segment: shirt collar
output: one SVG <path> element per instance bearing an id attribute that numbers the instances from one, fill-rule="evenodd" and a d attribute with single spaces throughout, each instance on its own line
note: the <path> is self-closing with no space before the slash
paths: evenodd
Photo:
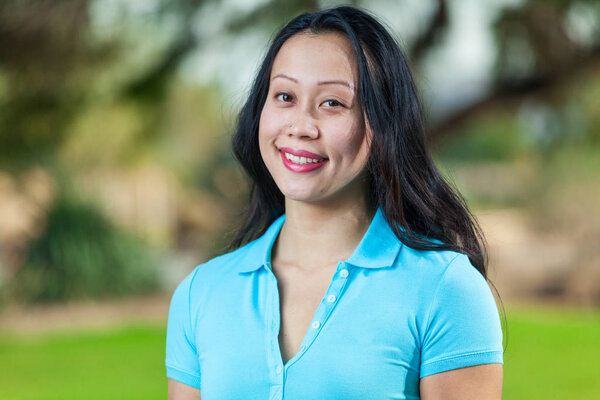
<path id="1" fill-rule="evenodd" d="M 381 268 L 391 266 L 394 262 L 402 245 L 401 241 L 398 239 L 389 225 L 381 208 L 379 206 L 365 234 L 352 254 L 345 262 L 357 267 L 368 268 Z M 248 254 L 244 259 L 248 261 L 238 271 L 242 273 L 254 271 L 264 266 L 270 269 L 271 257 L 271 250 L 285 220 L 285 213 L 275 220 L 263 235 L 249 244 Z"/>
<path id="2" fill-rule="evenodd" d="M 265 232 L 264 234 L 249 244 L 248 254 L 244 258 L 244 263 L 239 270 L 240 273 L 250 272 L 258 269 L 263 266 L 270 268 L 271 256 L 271 250 L 285 220 L 285 214 L 283 214 L 274 221 Z"/>
<path id="3" fill-rule="evenodd" d="M 380 268 L 392 266 L 400 250 L 402 243 L 397 237 L 388 223 L 381 207 L 378 207 L 370 226 L 355 250 L 345 262 L 357 267 L 372 268 Z"/>

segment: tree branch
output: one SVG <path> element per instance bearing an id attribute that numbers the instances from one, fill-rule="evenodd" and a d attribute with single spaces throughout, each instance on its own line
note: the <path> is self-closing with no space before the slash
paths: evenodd
<path id="1" fill-rule="evenodd" d="M 600 71 L 600 44 L 583 56 L 575 58 L 561 68 L 556 70 L 544 76 L 534 76 L 516 81 L 506 81 L 500 85 L 486 97 L 460 110 L 429 129 L 430 141 L 437 144 L 446 140 L 475 115 L 481 114 L 495 108 L 517 103 L 525 97 L 544 95 L 563 85 L 570 85 L 580 78 L 581 74 L 588 70 Z"/>
<path id="2" fill-rule="evenodd" d="M 437 39 L 448 26 L 448 8 L 445 0 L 437 0 L 438 5 L 435 14 L 429 23 L 426 30 L 423 31 L 411 46 L 409 51 L 410 59 L 417 63 L 427 51 L 431 47 L 435 44 Z"/>

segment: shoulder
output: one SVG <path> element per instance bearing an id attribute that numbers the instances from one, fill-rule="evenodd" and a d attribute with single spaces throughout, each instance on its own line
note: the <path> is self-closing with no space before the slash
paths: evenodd
<path id="1" fill-rule="evenodd" d="M 234 250 L 224 253 L 198 265 L 180 282 L 174 292 L 187 297 L 194 303 L 194 297 L 200 296 L 210 290 L 218 289 L 220 286 L 229 284 L 239 276 L 239 271 L 251 265 L 258 265 L 262 262 L 254 250 L 257 241 L 256 240 Z"/>
<path id="2" fill-rule="evenodd" d="M 493 295 L 484 276 L 473 266 L 465 254 L 449 252 L 443 256 L 444 263 L 434 267 L 433 264 L 426 264 L 436 274 L 428 287 L 428 297 L 424 298 L 419 321 L 422 360 L 421 377 L 447 370 L 481 364 L 502 362 L 502 330 L 497 306 Z"/>
<path id="3" fill-rule="evenodd" d="M 486 280 L 483 276 L 472 264 L 466 255 L 455 251 L 447 250 L 418 250 L 404 245 L 397 261 L 400 267 L 408 269 L 412 274 L 434 286 L 438 286 L 442 280 L 448 279 L 462 281 L 469 281 L 473 280 L 477 281 Z"/>
<path id="4" fill-rule="evenodd" d="M 466 255 L 455 251 L 443 250 L 417 250 L 404 245 L 397 260 L 397 277 L 408 284 L 403 285 L 413 296 L 418 319 L 424 323 L 430 320 L 432 314 L 446 310 L 456 310 L 459 304 L 474 302 L 494 303 L 493 295 L 484 276 L 474 267 Z"/>
<path id="5" fill-rule="evenodd" d="M 486 279 L 472 264 L 467 255 L 453 251 L 423 251 L 410 249 L 403 258 L 411 272 L 414 282 L 419 288 L 419 309 L 421 332 L 426 336 L 435 337 L 441 332 L 445 332 L 451 327 L 458 332 L 463 328 L 456 328 L 476 325 L 485 330 L 487 326 L 491 332 L 489 336 L 498 339 L 499 326 L 498 312 L 494 297 Z"/>
<path id="6" fill-rule="evenodd" d="M 261 259 L 255 255 L 254 248 L 256 244 L 256 240 L 243 245 L 244 246 L 217 256 L 207 261 L 196 266 L 186 277 L 181 284 L 187 284 L 193 287 L 207 280 L 218 280 L 229 276 L 233 276 L 237 275 L 241 268 L 252 265 L 261 263 Z"/>

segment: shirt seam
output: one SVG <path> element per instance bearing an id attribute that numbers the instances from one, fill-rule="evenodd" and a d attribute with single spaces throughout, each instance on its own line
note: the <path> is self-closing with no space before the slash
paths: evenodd
<path id="1" fill-rule="evenodd" d="M 167 362 L 165 364 L 167 368 L 170 368 L 186 374 L 197 378 L 201 378 L 201 375 L 198 374 L 192 371 L 179 367 Z"/>
<path id="2" fill-rule="evenodd" d="M 501 350 L 483 350 L 481 351 L 477 351 L 465 353 L 463 353 L 456 355 L 449 356 L 433 360 L 422 364 L 422 366 L 433 364 L 459 358 L 473 356 L 482 354 L 495 353 L 503 353 L 503 351 Z"/>
<path id="3" fill-rule="evenodd" d="M 188 324 L 190 332 L 191 333 L 193 333 L 191 315 L 191 297 L 192 285 L 197 275 L 200 268 L 201 265 L 197 266 L 190 280 L 190 283 L 188 289 Z M 187 337 L 187 333 L 184 331 L 187 340 L 193 348 L 194 352 L 197 353 L 197 348 L 195 342 L 196 341 L 191 341 L 189 337 Z"/>
<path id="4" fill-rule="evenodd" d="M 462 253 L 459 253 L 451 259 L 446 266 L 437 284 L 436 289 L 432 298 L 432 300 L 428 308 L 427 314 L 425 322 L 425 328 L 423 332 L 423 336 L 421 342 L 423 345 L 425 339 L 426 333 L 429 329 L 431 313 L 436 300 L 443 281 L 447 272 L 452 264 Z"/>

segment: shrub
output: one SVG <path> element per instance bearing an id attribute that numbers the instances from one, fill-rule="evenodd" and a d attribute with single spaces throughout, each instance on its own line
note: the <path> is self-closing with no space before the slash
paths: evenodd
<path id="1" fill-rule="evenodd" d="M 156 262 L 151 250 L 145 243 L 131 234 L 117 227 L 108 220 L 95 205 L 63 194 L 59 196 L 48 213 L 46 227 L 42 235 L 32 244 L 25 264 L 15 276 L 13 284 L 14 295 L 19 301 L 32 302 L 61 301 L 70 299 L 93 298 L 139 293 L 154 290 L 158 287 L 158 277 Z"/>

